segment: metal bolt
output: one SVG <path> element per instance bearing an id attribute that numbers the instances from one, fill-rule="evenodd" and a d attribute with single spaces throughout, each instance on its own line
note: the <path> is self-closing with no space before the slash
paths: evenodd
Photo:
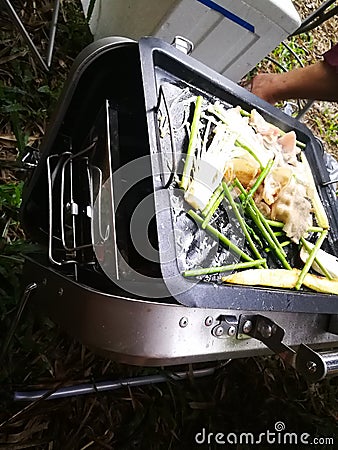
<path id="1" fill-rule="evenodd" d="M 236 332 L 236 330 L 235 326 L 230 326 L 227 331 L 228 336 L 234 336 Z"/>
<path id="2" fill-rule="evenodd" d="M 59 296 L 62 296 L 63 294 L 63 288 L 59 288 L 58 292 L 57 292 Z"/>
<path id="3" fill-rule="evenodd" d="M 219 336 L 218 337 L 223 335 L 224 331 L 223 327 L 219 325 L 220 326 L 215 327 L 214 332 L 215 336 Z"/>
<path id="4" fill-rule="evenodd" d="M 307 361 L 306 366 L 309 372 L 311 373 L 315 373 L 317 370 L 317 364 L 315 362 L 311 361 Z"/>
<path id="5" fill-rule="evenodd" d="M 243 332 L 243 333 L 247 334 L 248 333 L 252 330 L 252 322 L 250 320 L 246 320 L 248 321 L 245 321 L 242 328 Z"/>
<path id="6" fill-rule="evenodd" d="M 188 318 L 186 317 L 182 317 L 179 322 L 179 326 L 183 328 L 187 326 L 188 324 Z"/>
<path id="7" fill-rule="evenodd" d="M 272 329 L 271 325 L 267 324 L 262 324 L 259 330 L 261 334 L 264 338 L 270 338 L 272 335 Z"/>
<path id="8" fill-rule="evenodd" d="M 207 326 L 211 326 L 213 322 L 213 318 L 210 316 L 208 316 L 205 320 L 205 325 Z"/>

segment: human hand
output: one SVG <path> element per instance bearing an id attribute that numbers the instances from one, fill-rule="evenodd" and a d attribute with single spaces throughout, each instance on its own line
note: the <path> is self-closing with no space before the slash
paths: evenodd
<path id="1" fill-rule="evenodd" d="M 252 79 L 249 87 L 250 91 L 256 95 L 269 103 L 274 104 L 279 100 L 277 92 L 278 92 L 278 88 L 280 81 L 279 79 L 280 75 L 272 73 L 261 73 L 263 74 L 258 74 Z"/>

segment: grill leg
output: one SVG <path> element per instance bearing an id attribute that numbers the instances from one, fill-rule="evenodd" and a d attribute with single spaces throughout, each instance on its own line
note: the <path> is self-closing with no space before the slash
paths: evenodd
<path id="1" fill-rule="evenodd" d="M 37 283 L 33 282 L 29 284 L 28 284 L 26 288 L 25 289 L 18 307 L 17 313 L 7 336 L 3 347 L 1 353 L 0 358 L 0 362 L 1 362 L 6 354 L 6 353 L 11 342 L 15 332 L 24 310 L 28 300 L 29 299 L 31 294 L 37 287 Z"/>

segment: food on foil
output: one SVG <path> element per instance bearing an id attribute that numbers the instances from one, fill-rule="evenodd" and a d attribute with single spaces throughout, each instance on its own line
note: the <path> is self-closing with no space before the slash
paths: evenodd
<path id="1" fill-rule="evenodd" d="M 284 132 L 264 119 L 255 108 L 250 113 L 238 107 L 227 108 L 219 102 L 211 103 L 199 95 L 196 100 L 193 118 L 191 122 L 189 142 L 179 186 L 184 190 L 184 199 L 192 208 L 188 213 L 199 226 L 237 255 L 241 261 L 236 264 L 223 265 L 219 267 L 195 268 L 184 272 L 184 276 L 200 276 L 235 271 L 232 275 L 224 276 L 222 282 L 299 289 L 303 285 L 315 291 L 338 294 L 337 272 L 330 271 L 328 265 L 329 259 L 325 259 L 320 248 L 328 234 L 329 222 L 317 191 L 310 167 L 303 150 L 305 146 L 298 142 L 294 131 Z M 245 251 L 218 230 L 212 222 L 213 215 L 222 204 L 233 212 L 246 239 Z M 287 249 L 292 246 L 301 252 L 299 260 L 303 262 L 303 267 L 293 267 L 294 260 L 289 259 Z M 274 267 L 269 267 L 268 260 L 272 253 L 274 257 Z M 320 277 L 308 273 L 311 268 L 324 276 Z M 309 236 L 314 243 L 310 245 Z"/>

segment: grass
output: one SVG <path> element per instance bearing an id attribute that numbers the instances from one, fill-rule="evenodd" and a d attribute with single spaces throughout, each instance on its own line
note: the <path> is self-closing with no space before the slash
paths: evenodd
<path id="1" fill-rule="evenodd" d="M 1 215 L 0 227 L 1 232 L 0 245 L 1 252 L 0 257 L 0 295 L 2 300 L 0 304 L 0 310 L 2 314 L 7 313 L 9 303 L 13 307 L 18 299 L 21 291 L 19 277 L 21 273 L 21 266 L 22 260 L 18 255 L 17 249 L 20 242 L 21 232 L 18 220 L 18 211 L 21 201 L 22 182 L 12 182 L 12 183 L 0 185 L 0 197 L 1 205 L 0 209 Z"/>
<path id="2" fill-rule="evenodd" d="M 315 115 L 309 120 L 313 121 L 313 122 L 316 127 L 318 131 L 320 136 L 325 136 L 327 144 L 333 147 L 338 145 L 338 112 L 332 115 L 329 108 L 326 104 L 322 110 L 322 114 Z"/>
<path id="3" fill-rule="evenodd" d="M 217 370 L 214 376 L 132 388 L 125 387 L 112 392 L 22 405 L 13 401 L 12 394 L 15 390 L 24 390 L 30 387 L 51 389 L 56 386 L 109 379 L 116 379 L 158 373 L 169 369 L 136 367 L 121 364 L 99 357 L 64 333 L 46 318 L 37 316 L 27 307 L 17 327 L 14 337 L 0 365 L 0 448 L 45 450 L 115 449 L 166 449 L 223 448 L 213 443 L 197 446 L 194 435 L 204 429 L 213 433 L 273 431 L 276 421 L 283 421 L 288 431 L 331 437 L 337 434 L 338 405 L 338 378 L 329 379 L 309 386 L 294 370 L 287 367 L 276 357 L 258 357 L 235 360 Z M 73 59 L 91 38 L 76 0 L 63 0 L 52 71 L 47 75 L 36 64 L 4 13 L 0 13 L 0 224 L 0 340 L 3 345 L 16 315 L 22 284 L 22 253 L 36 249 L 21 229 L 19 219 L 22 186 L 26 176 L 20 171 L 8 168 L 6 163 L 19 161 L 27 143 L 38 148 Z M 13 2 L 29 29 L 41 51 L 45 53 L 49 22 L 51 15 L 51 4 L 42 0 L 26 4 L 25 11 L 20 1 Z M 321 110 L 316 125 L 329 141 L 337 142 L 336 123 L 325 110 Z M 304 37 L 301 44 L 294 38 L 289 45 L 307 62 L 314 51 Z M 281 46 L 272 54 L 290 68 L 294 62 Z M 191 370 L 189 365 L 169 370 Z M 193 368 L 205 367 L 211 364 L 195 364 Z M 241 449 L 252 448 L 248 445 L 236 446 Z M 273 70 L 269 62 L 267 69 Z"/>
<path id="4" fill-rule="evenodd" d="M 302 66 L 306 64 L 307 57 L 310 55 L 313 50 L 313 37 L 309 34 L 303 34 L 291 37 L 284 42 L 286 43 L 281 43 L 271 54 L 273 58 L 277 61 L 282 62 L 284 68 L 288 71 L 292 70 L 296 67 Z M 277 65 L 275 69 L 278 72 L 283 72 Z"/>

